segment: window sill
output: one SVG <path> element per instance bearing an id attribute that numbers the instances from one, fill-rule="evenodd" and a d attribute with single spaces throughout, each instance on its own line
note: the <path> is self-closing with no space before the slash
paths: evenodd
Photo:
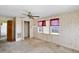
<path id="1" fill-rule="evenodd" d="M 55 35 L 59 35 L 59 33 L 49 33 Z"/>

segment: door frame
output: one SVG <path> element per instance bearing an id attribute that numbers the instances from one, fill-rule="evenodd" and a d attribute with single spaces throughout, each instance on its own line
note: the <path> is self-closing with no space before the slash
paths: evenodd
<path id="1" fill-rule="evenodd" d="M 30 38 L 30 21 L 23 21 L 23 39 L 25 39 L 24 34 L 24 25 L 25 27 L 24 23 L 27 22 L 28 24 L 28 38 Z"/>

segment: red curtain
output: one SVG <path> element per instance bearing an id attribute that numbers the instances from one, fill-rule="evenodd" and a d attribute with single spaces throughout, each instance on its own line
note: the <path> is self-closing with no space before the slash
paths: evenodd
<path id="1" fill-rule="evenodd" d="M 56 19 L 50 19 L 50 26 L 59 26 L 59 18 L 54 18 Z"/>
<path id="2" fill-rule="evenodd" d="M 38 21 L 38 26 L 46 26 L 46 21 L 44 20 L 40 21 Z"/>

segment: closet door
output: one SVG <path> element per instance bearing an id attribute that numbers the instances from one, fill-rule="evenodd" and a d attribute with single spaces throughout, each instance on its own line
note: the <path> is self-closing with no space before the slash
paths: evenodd
<path id="1" fill-rule="evenodd" d="M 14 36 L 15 33 L 14 28 L 15 30 L 14 21 L 12 20 L 8 20 L 7 23 L 7 41 L 11 41 L 9 42 L 15 41 L 15 34 Z"/>

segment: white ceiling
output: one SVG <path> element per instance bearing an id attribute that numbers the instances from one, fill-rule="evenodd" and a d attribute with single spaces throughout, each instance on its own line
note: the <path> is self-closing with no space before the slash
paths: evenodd
<path id="1" fill-rule="evenodd" d="M 0 5 L 0 16 L 14 17 L 17 16 L 23 16 L 22 13 L 25 13 L 26 9 L 27 11 L 31 11 L 33 15 L 37 15 L 42 17 L 47 16 L 48 16 L 60 13 L 64 12 L 68 12 L 76 10 L 79 10 L 79 6 L 77 5 Z"/>

